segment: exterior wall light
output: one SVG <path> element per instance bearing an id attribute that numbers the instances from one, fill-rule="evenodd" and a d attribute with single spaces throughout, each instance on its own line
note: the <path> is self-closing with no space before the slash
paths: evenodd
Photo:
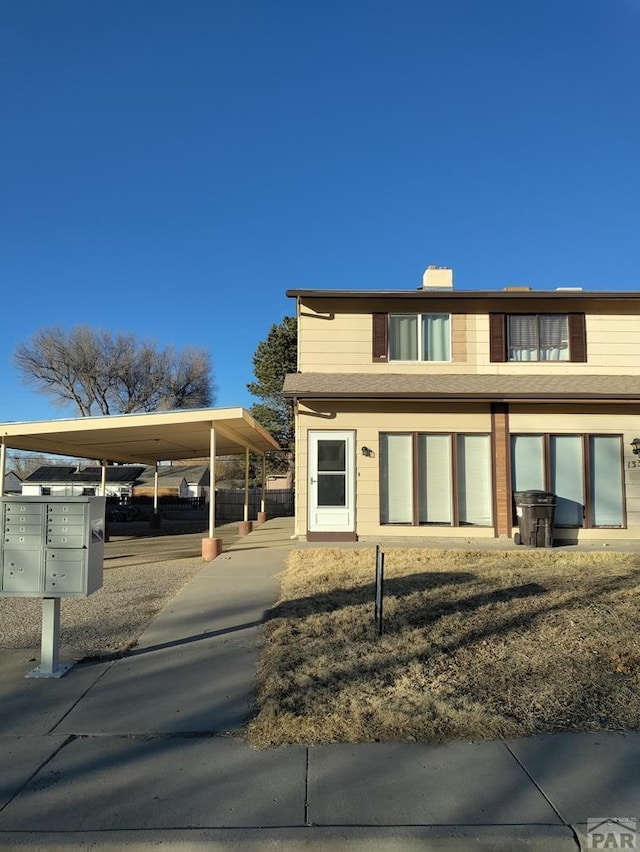
<path id="1" fill-rule="evenodd" d="M 364 457 L 372 457 L 375 455 L 374 454 L 373 450 L 368 447 L 364 446 L 361 448 L 361 452 Z M 638 442 L 639 447 L 640 445 L 640 439 L 636 439 Z M 636 452 L 636 450 L 633 451 Z"/>
<path id="2" fill-rule="evenodd" d="M 636 437 L 630 442 L 632 449 L 633 453 L 637 455 L 640 455 L 640 438 Z"/>

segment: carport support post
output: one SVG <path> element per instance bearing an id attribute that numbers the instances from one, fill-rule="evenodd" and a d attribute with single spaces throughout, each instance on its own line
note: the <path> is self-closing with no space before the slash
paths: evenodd
<path id="1" fill-rule="evenodd" d="M 245 447 L 245 471 L 244 494 L 244 505 L 243 520 L 239 525 L 238 532 L 239 536 L 244 536 L 252 531 L 252 523 L 249 519 L 249 448 Z"/>
<path id="2" fill-rule="evenodd" d="M 101 465 L 101 496 L 105 498 L 106 502 L 106 486 L 107 460 L 102 460 Z M 107 542 L 109 541 L 108 521 L 108 514 L 105 506 L 105 518 L 104 541 Z"/>
<path id="3" fill-rule="evenodd" d="M 243 519 L 245 522 L 249 521 L 249 463 L 250 459 L 249 454 L 249 448 L 245 447 L 245 472 L 244 495 L 244 512 Z"/>
<path id="4" fill-rule="evenodd" d="M 266 454 L 263 452 L 262 457 L 261 492 L 261 496 L 260 511 L 257 518 L 257 523 L 260 524 L 264 523 L 267 519 L 265 508 L 266 471 Z"/>
<path id="5" fill-rule="evenodd" d="M 202 540 L 202 558 L 206 561 L 210 561 L 216 558 L 222 551 L 222 538 L 214 538 L 215 526 L 215 469 L 216 447 L 215 431 L 213 422 L 211 422 L 210 434 L 209 481 L 210 479 L 209 492 L 209 537 Z"/>
<path id="6" fill-rule="evenodd" d="M 154 488 L 153 509 L 153 513 L 150 526 L 153 529 L 159 528 L 161 524 L 160 515 L 158 509 L 158 461 L 155 462 L 154 477 Z"/>

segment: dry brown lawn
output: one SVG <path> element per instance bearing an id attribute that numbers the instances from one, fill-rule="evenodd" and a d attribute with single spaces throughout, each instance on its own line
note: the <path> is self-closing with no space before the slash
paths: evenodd
<path id="1" fill-rule="evenodd" d="M 322 744 L 331 742 L 404 741 L 440 742 L 455 739 L 491 739 L 560 731 L 640 730 L 640 555 L 608 552 L 580 553 L 553 550 L 489 551 L 394 549 L 385 550 L 384 633 L 379 637 L 374 617 L 375 549 L 305 549 L 292 552 L 282 579 L 282 596 L 266 627 L 264 647 L 258 673 L 257 707 L 246 734 L 251 745 L 261 748 L 288 743 Z"/>

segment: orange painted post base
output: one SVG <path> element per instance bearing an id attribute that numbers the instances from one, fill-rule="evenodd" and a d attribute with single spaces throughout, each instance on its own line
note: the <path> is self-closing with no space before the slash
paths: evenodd
<path id="1" fill-rule="evenodd" d="M 258 512 L 257 517 L 257 522 L 255 522 L 259 525 L 265 523 L 267 519 L 267 513 L 265 512 Z"/>
<path id="2" fill-rule="evenodd" d="M 202 538 L 202 557 L 204 561 L 210 561 L 214 559 L 222 553 L 222 538 Z"/>
<path id="3" fill-rule="evenodd" d="M 239 522 L 238 529 L 238 535 L 242 537 L 248 534 L 252 531 L 253 521 L 243 521 Z"/>

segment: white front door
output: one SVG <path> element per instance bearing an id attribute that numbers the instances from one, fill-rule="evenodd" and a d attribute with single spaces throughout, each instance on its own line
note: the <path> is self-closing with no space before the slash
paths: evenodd
<path id="1" fill-rule="evenodd" d="M 355 441 L 353 432 L 341 431 L 310 431 L 308 435 L 309 439 L 309 532 L 337 532 L 342 533 L 355 531 Z"/>

